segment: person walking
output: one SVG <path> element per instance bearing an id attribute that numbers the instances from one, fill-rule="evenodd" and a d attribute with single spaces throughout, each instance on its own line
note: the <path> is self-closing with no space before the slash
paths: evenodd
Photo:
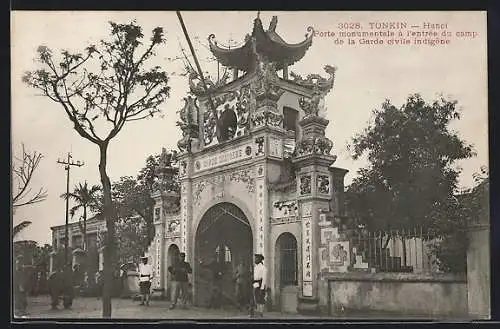
<path id="1" fill-rule="evenodd" d="M 151 284 L 153 277 L 153 270 L 152 266 L 148 262 L 148 257 L 146 256 L 141 257 L 142 262 L 139 266 L 139 278 L 140 292 L 142 299 L 140 305 L 144 305 L 149 306 Z"/>
<path id="2" fill-rule="evenodd" d="M 189 263 L 185 261 L 185 253 L 183 252 L 179 254 L 179 259 L 176 260 L 173 265 L 168 267 L 168 271 L 172 274 L 172 280 L 171 284 L 172 292 L 172 303 L 169 309 L 173 309 L 176 307 L 179 297 L 181 301 L 181 307 L 186 308 L 189 290 L 189 281 L 188 274 L 192 274 L 192 269 Z"/>
<path id="3" fill-rule="evenodd" d="M 249 298 L 248 288 L 250 285 L 249 278 L 250 280 L 250 273 L 245 263 L 243 258 L 241 258 L 236 269 L 234 278 L 235 282 L 235 291 L 236 299 L 239 311 L 241 311 L 248 306 Z"/>
<path id="4" fill-rule="evenodd" d="M 256 306 L 255 313 L 258 317 L 263 317 L 264 310 L 266 301 L 267 275 L 267 270 L 263 263 L 264 257 L 262 254 L 255 254 L 255 262 L 253 278 L 253 289 L 254 305 Z M 254 315 L 251 313 L 252 317 Z"/>

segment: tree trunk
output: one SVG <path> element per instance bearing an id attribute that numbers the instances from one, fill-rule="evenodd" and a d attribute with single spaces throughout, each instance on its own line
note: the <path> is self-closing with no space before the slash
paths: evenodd
<path id="1" fill-rule="evenodd" d="M 83 211 L 83 221 L 84 219 L 83 228 L 83 250 L 86 251 L 87 251 L 87 245 L 88 247 L 87 240 L 87 229 L 86 225 L 87 215 L 87 208 L 88 207 L 84 206 Z"/>
<path id="2" fill-rule="evenodd" d="M 108 143 L 105 142 L 99 145 L 100 155 L 99 171 L 103 189 L 104 205 L 104 215 L 106 222 L 107 233 L 105 236 L 103 255 L 104 260 L 103 265 L 103 280 L 102 303 L 102 312 L 103 318 L 111 318 L 112 311 L 111 298 L 113 283 L 113 261 L 115 237 L 115 212 L 112 204 L 111 191 L 111 183 L 106 171 L 107 153 Z"/>

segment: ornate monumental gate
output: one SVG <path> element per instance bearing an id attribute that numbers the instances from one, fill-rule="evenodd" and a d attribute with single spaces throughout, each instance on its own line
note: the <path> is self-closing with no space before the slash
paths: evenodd
<path id="1" fill-rule="evenodd" d="M 185 97 L 185 107 L 181 109 L 179 125 L 184 133 L 179 143 L 178 168 L 172 168 L 170 155 L 164 153 L 153 197 L 156 201 L 155 218 L 156 236 L 149 250 L 159 276 L 154 283 L 157 290 L 167 289 L 169 280 L 166 269 L 176 247 L 187 255 L 187 260 L 194 266 L 193 281 L 194 302 L 204 305 L 208 288 L 202 269 L 198 264 L 216 254 L 224 261 L 227 277 L 224 293 L 231 296 L 230 277 L 239 257 L 252 267 L 254 253 L 262 253 L 265 257 L 273 306 L 291 311 L 318 307 L 318 279 L 320 271 L 340 269 L 348 265 L 350 255 L 339 260 L 335 257 L 338 246 L 332 244 L 338 232 L 332 228 L 331 218 L 341 215 L 343 181 L 346 170 L 331 167 L 336 157 L 330 154 L 333 144 L 324 134 L 329 121 L 323 117 L 323 98 L 333 88 L 335 68 L 328 66 L 324 67 L 330 78 L 311 73 L 305 79 L 291 72 L 289 78 L 288 67 L 301 59 L 312 44 L 313 28 L 308 28 L 309 36 L 300 44 L 287 44 L 275 31 L 278 19 L 274 17 L 265 31 L 258 16 L 252 31 L 241 48 L 225 49 L 217 45 L 212 34 L 209 38 L 210 49 L 222 65 L 232 69 L 232 79 L 227 75 L 217 82 L 206 81 L 208 92 L 203 87 L 199 76 L 193 71 L 189 77 L 191 96 Z M 180 186 L 173 183 L 172 176 L 178 174 Z"/>

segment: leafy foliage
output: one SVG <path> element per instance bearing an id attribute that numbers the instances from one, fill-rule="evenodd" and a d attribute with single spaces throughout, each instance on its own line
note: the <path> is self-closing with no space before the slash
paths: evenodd
<path id="1" fill-rule="evenodd" d="M 140 256 L 146 251 L 154 236 L 155 232 L 153 221 L 153 215 L 154 201 L 151 197 L 156 176 L 155 171 L 159 164 L 160 154 L 156 154 L 146 158 L 145 165 L 139 172 L 136 178 L 131 176 L 121 177 L 119 181 L 113 183 L 113 199 L 118 215 L 117 230 L 116 234 L 120 245 L 118 252 L 118 259 L 123 262 L 127 262 L 130 258 L 138 261 Z"/>
<path id="2" fill-rule="evenodd" d="M 42 92 L 42 94 L 60 105 L 80 136 L 98 146 L 100 155 L 99 170 L 103 191 L 103 213 L 108 231 L 104 258 L 103 316 L 107 318 L 111 316 L 111 292 L 113 276 L 112 270 L 115 254 L 115 229 L 116 215 L 111 196 L 111 184 L 107 170 L 107 154 L 109 143 L 121 130 L 127 122 L 153 117 L 161 111 L 160 105 L 169 97 L 168 75 L 159 66 L 147 67 L 148 61 L 155 53 L 156 48 L 165 42 L 163 29 L 159 27 L 154 29 L 148 43 L 143 44 L 144 35 L 141 27 L 133 21 L 127 24 L 110 23 L 110 40 L 100 40 L 98 45 L 89 45 L 83 53 L 72 53 L 64 49 L 57 57 L 47 46 L 39 46 L 37 50 L 37 59 L 42 68 L 24 74 L 23 80 L 26 84 Z"/>
<path id="3" fill-rule="evenodd" d="M 457 189 L 457 180 L 460 172 L 456 167 L 456 161 L 469 158 L 475 155 L 472 146 L 463 141 L 458 135 L 449 129 L 449 124 L 454 120 L 460 119 L 460 112 L 456 101 L 449 101 L 441 98 L 427 105 L 419 94 L 409 96 L 405 104 L 399 109 L 388 100 L 383 103 L 381 109 L 373 112 L 373 121 L 362 134 L 355 136 L 352 141 L 352 155 L 355 160 L 366 155 L 369 162 L 368 166 L 358 171 L 359 176 L 355 178 L 347 190 L 346 197 L 347 206 L 356 223 L 364 225 L 370 230 L 385 230 L 418 227 L 434 232 L 431 236 L 440 236 L 443 240 L 435 249 L 443 268 L 454 271 L 463 269 L 465 256 L 465 247 L 459 245 L 458 241 L 465 242 L 467 219 L 464 215 L 464 204 L 455 196 Z M 403 244 L 403 263 L 406 264 L 405 244 Z"/>
<path id="4" fill-rule="evenodd" d="M 353 138 L 353 158 L 357 159 L 367 153 L 369 166 L 358 171 L 359 175 L 348 188 L 347 195 L 348 207 L 357 220 L 372 229 L 385 229 L 412 226 L 421 226 L 434 229 L 443 233 L 453 231 L 456 217 L 459 217 L 460 208 L 454 194 L 459 173 L 454 167 L 456 161 L 474 156 L 473 148 L 448 129 L 450 121 L 460 118 L 460 112 L 456 105 L 457 101 L 438 100 L 429 105 L 418 95 L 411 95 L 401 108 L 397 108 L 388 101 L 382 104 L 382 110 L 374 110 L 374 122 L 362 133 Z"/>
<path id="5" fill-rule="evenodd" d="M 103 189 L 98 185 L 92 185 L 89 189 L 88 182 L 83 182 L 85 183 L 80 183 L 74 187 L 74 190 L 67 195 L 66 192 L 60 196 L 64 199 L 69 198 L 76 203 L 69 211 L 72 218 L 79 210 L 96 212 L 101 209 L 100 200 L 100 193 Z"/>
<path id="6" fill-rule="evenodd" d="M 79 225 L 81 232 L 83 232 L 84 240 L 84 250 L 87 250 L 88 245 L 86 227 L 86 223 L 88 216 L 88 211 L 95 213 L 100 212 L 102 208 L 101 187 L 98 185 L 94 185 L 89 188 L 87 182 L 79 183 L 76 187 L 75 185 L 74 191 L 68 194 L 65 193 L 60 196 L 64 199 L 70 198 L 76 203 L 70 210 L 70 214 L 72 218 L 78 211 L 82 210 L 82 214 L 79 218 Z"/>
<path id="7" fill-rule="evenodd" d="M 117 259 L 119 264 L 123 264 L 132 261 L 138 263 L 140 258 L 147 249 L 150 243 L 151 239 L 148 238 L 148 226 L 144 219 L 136 215 L 135 217 L 121 218 L 117 224 L 117 241 L 120 247 L 118 250 Z"/>
<path id="8" fill-rule="evenodd" d="M 480 174 L 475 174 L 476 186 L 469 191 L 457 197 L 460 208 L 460 217 L 455 220 L 455 229 L 453 233 L 444 237 L 440 242 L 434 245 L 431 251 L 436 257 L 438 266 L 440 270 L 445 272 L 464 273 L 466 270 L 466 265 L 467 261 L 466 256 L 468 244 L 468 236 L 467 231 L 470 226 L 480 222 L 488 222 L 489 218 L 489 178 L 485 168 L 483 167 Z"/>

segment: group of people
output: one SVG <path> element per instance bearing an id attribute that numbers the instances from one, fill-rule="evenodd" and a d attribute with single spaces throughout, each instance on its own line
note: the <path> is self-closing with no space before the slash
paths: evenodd
<path id="1" fill-rule="evenodd" d="M 240 311 L 248 307 L 250 317 L 262 317 L 264 312 L 267 298 L 266 292 L 268 287 L 267 280 L 267 270 L 263 262 L 265 257 L 261 254 L 255 254 L 255 265 L 253 271 L 253 279 L 250 270 L 246 267 L 243 259 L 240 260 L 236 269 L 234 276 L 236 302 Z M 185 259 L 185 253 L 180 253 L 178 259 L 167 269 L 171 276 L 171 302 L 170 309 L 175 309 L 179 303 L 181 308 L 185 308 L 191 296 L 190 289 L 189 275 L 193 273 L 191 266 Z M 208 263 L 200 262 L 201 266 L 207 269 L 212 273 L 211 288 L 211 296 L 209 302 L 209 307 L 220 307 L 223 302 L 223 286 L 224 268 L 217 256 Z M 139 266 L 139 280 L 141 299 L 140 305 L 149 305 L 151 293 L 151 284 L 154 277 L 154 273 L 152 265 L 148 263 L 148 257 L 141 257 L 142 262 Z"/>
<path id="2" fill-rule="evenodd" d="M 168 271 L 172 276 L 171 289 L 172 301 L 170 309 L 174 309 L 176 306 L 179 299 L 181 302 L 181 307 L 186 307 L 187 301 L 189 294 L 189 280 L 188 275 L 192 273 L 192 269 L 189 263 L 185 261 L 185 253 L 180 253 L 179 259 L 175 261 L 173 265 L 168 267 Z M 154 275 L 152 265 L 148 264 L 148 257 L 141 257 L 142 262 L 139 266 L 139 282 L 141 298 L 141 303 L 139 304 L 149 306 L 151 291 L 151 285 Z"/>

